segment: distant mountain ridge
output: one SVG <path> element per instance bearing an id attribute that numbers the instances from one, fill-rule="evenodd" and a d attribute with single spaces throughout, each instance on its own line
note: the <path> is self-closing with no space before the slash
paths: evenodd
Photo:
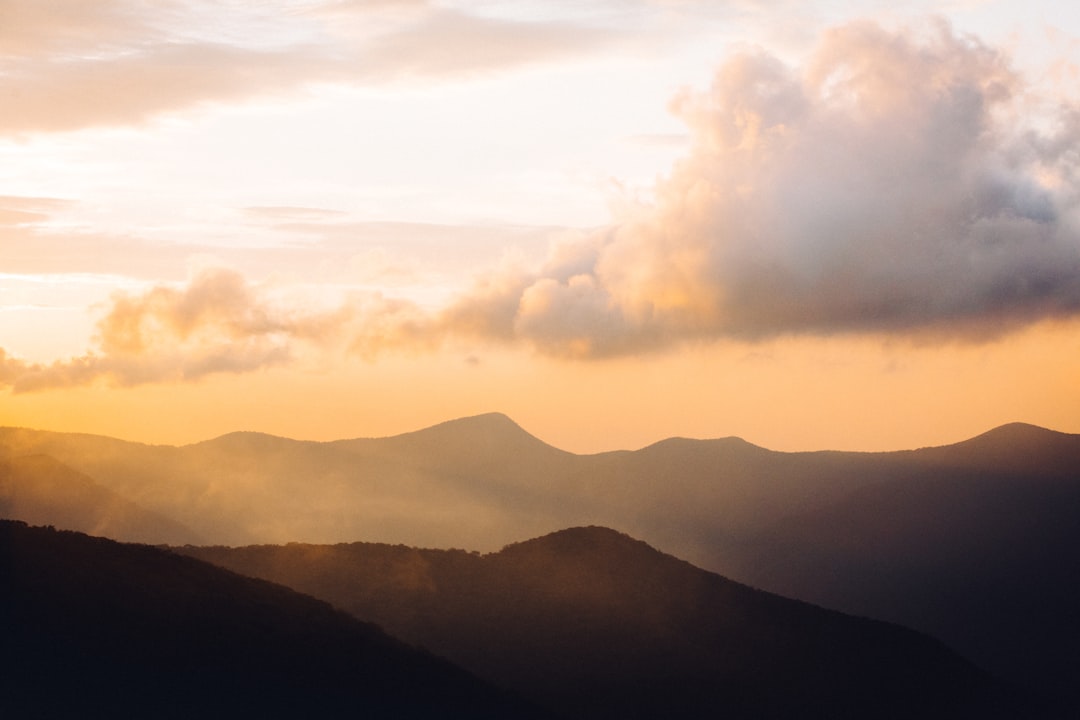
<path id="1" fill-rule="evenodd" d="M 41 454 L 22 456 L 0 461 L 0 518 L 16 518 L 34 524 L 49 524 L 94 535 L 125 538 L 131 541 L 164 544 L 198 543 L 201 539 L 193 531 L 158 513 L 146 510 L 98 484 L 91 478 L 70 468 L 49 456 Z"/>
<path id="2" fill-rule="evenodd" d="M 144 445 L 91 436 L 0 428 L 0 459 L 35 453 L 47 454 L 126 500 L 183 524 L 209 543 L 235 545 L 294 542 L 334 543 L 362 540 L 491 551 L 517 540 L 573 526 L 598 525 L 617 528 L 698 565 L 751 585 L 850 613 L 895 622 L 938 637 L 987 669 L 1039 689 L 1072 697 L 1080 709 L 1080 623 L 1071 609 L 1080 604 L 1080 517 L 1080 436 L 1013 423 L 957 444 L 891 452 L 774 452 L 734 438 L 712 440 L 668 439 L 638 450 L 576 456 L 542 443 L 504 415 L 490 414 L 450 422 L 399 436 L 316 443 L 243 433 L 182 447 Z"/>
<path id="3" fill-rule="evenodd" d="M 541 440 L 504 413 L 488 412 L 481 414 L 448 420 L 423 428 L 394 435 L 348 438 L 326 441 L 300 440 L 258 431 L 239 430 L 185 445 L 150 444 L 91 433 L 38 430 L 17 426 L 0 426 L 3 437 L 0 447 L 9 452 L 23 444 L 26 448 L 37 447 L 44 435 L 64 438 L 66 444 L 89 448 L 99 444 L 144 448 L 149 450 L 198 448 L 216 444 L 238 447 L 248 443 L 248 447 L 270 446 L 276 443 L 287 443 L 301 445 L 328 446 L 407 441 L 415 438 L 431 444 L 444 444 L 452 440 L 474 442 L 480 437 L 486 437 L 493 442 L 539 447 L 562 454 L 579 457 L 633 453 L 669 444 L 731 444 L 775 454 L 800 455 L 819 453 L 837 453 L 855 455 L 879 455 L 902 452 L 921 452 L 979 444 L 991 440 L 998 445 L 1002 440 L 1014 446 L 1034 443 L 1039 444 L 1055 439 L 1067 441 L 1080 435 L 1058 431 L 1024 422 L 1012 422 L 997 426 L 966 440 L 939 445 L 881 451 L 843 451 L 839 450 L 783 451 L 772 450 L 737 436 L 712 438 L 666 437 L 637 449 L 623 449 L 583 454 L 563 450 Z"/>
<path id="4" fill-rule="evenodd" d="M 882 718 L 1025 717 L 1042 709 L 1001 686 L 932 639 L 902 628 L 847 616 L 749 588 L 659 552 L 643 542 L 603 527 L 578 527 L 515 544 L 488 555 L 371 544 L 178 548 L 182 552 L 242 573 L 270 579 L 327 600 L 361 618 L 372 620 L 396 635 L 445 656 L 498 685 L 512 689 L 566 717 L 581 720 L 619 718 Z"/>
<path id="5" fill-rule="evenodd" d="M 479 440 L 491 444 L 525 446 L 565 452 L 546 443 L 534 436 L 504 413 L 492 412 L 473 416 L 450 420 L 422 429 L 381 439 L 402 441 L 415 440 L 436 444 L 451 445 L 462 442 L 475 443 Z"/>

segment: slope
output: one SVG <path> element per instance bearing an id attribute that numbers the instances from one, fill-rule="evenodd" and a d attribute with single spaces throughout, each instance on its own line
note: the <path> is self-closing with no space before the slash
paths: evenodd
<path id="1" fill-rule="evenodd" d="M 546 532 L 564 525 L 566 510 L 559 488 L 548 487 L 543 478 L 564 478 L 576 457 L 541 443 L 504 416 L 493 414 L 451 422 L 398 437 L 321 443 L 297 441 L 255 433 L 236 433 L 185 447 L 150 446 L 88 435 L 53 433 L 11 428 L 0 429 L 0 458 L 33 453 L 46 453 L 94 478 L 127 499 L 181 521 L 207 540 L 232 544 L 299 540 L 327 542 L 364 538 L 435 545 L 467 544 L 487 548 L 499 547 L 521 531 Z M 462 516 L 474 520 L 463 525 Z"/>
<path id="2" fill-rule="evenodd" d="M 0 518 L 15 519 L 36 525 L 48 525 L 126 541 L 162 544 L 181 544 L 198 542 L 198 536 L 190 530 L 158 513 L 148 511 L 96 483 L 93 479 L 68 467 L 46 455 L 31 455 L 0 462 Z"/>
<path id="3" fill-rule="evenodd" d="M 461 717 L 538 717 L 538 713 L 442 660 L 416 650 L 316 600 L 266 582 L 243 577 L 155 547 L 120 544 L 103 539 L 0 520 L 0 622 L 6 630 L 0 670 L 0 714 L 6 717 L 198 717 Z"/>
<path id="4" fill-rule="evenodd" d="M 1080 709 L 1080 621 L 1071 609 L 1080 604 L 1080 579 L 1071 569 L 1080 566 L 1080 437 L 1015 423 L 953 446 L 884 453 L 777 453 L 734 438 L 709 440 L 669 439 L 639 450 L 578 456 L 547 446 L 504 416 L 495 414 L 457 420 L 401 436 L 315 444 L 244 432 L 185 447 L 148 446 L 93 437 L 0 428 L 0 454 L 46 452 L 144 508 L 178 519 L 209 542 L 235 545 L 295 541 L 327 543 L 363 540 L 492 551 L 522 536 L 538 536 L 568 526 L 593 524 L 617 527 L 703 567 L 752 585 L 847 612 L 895 622 L 935 635 L 988 670 L 1046 692 L 1069 696 Z"/>
<path id="5" fill-rule="evenodd" d="M 902 628 L 848 616 L 758 591 L 699 569 L 612 530 L 590 527 L 563 531 L 485 555 L 372 544 L 183 548 L 179 551 L 248 574 L 269 578 L 321 597 L 360 617 L 374 620 L 401 637 L 434 650 L 485 678 L 575 718 L 657 718 L 662 717 L 799 718 L 1020 717 L 1035 710 L 933 640 Z"/>
<path id="6" fill-rule="evenodd" d="M 870 482 L 827 504 L 771 519 L 757 536 L 761 539 L 733 567 L 734 575 L 754 584 L 851 613 L 873 616 L 914 627 L 937 636 L 989 670 L 1057 697 L 1080 713 L 1080 616 L 1074 611 L 1080 601 L 1080 450 L 1080 437 L 1027 426 L 1005 426 L 961 444 L 906 453 L 903 473 Z"/>

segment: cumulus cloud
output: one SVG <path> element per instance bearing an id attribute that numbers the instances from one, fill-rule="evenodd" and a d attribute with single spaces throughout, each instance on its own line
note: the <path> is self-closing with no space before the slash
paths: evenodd
<path id="1" fill-rule="evenodd" d="M 0 382 L 21 391 L 104 380 L 120 384 L 196 378 L 215 372 L 240 372 L 291 362 L 309 349 L 372 357 L 387 349 L 429 351 L 451 338 L 531 347 L 541 354 L 571 358 L 597 358 L 658 350 L 689 342 L 760 339 L 791 334 L 877 333 L 908 337 L 991 338 L 1036 321 L 1080 315 L 1080 153 L 1080 109 L 1045 94 L 1012 69 L 1006 55 L 940 23 L 923 30 L 889 31 L 868 22 L 831 29 L 804 63 L 794 67 L 763 51 L 738 53 L 719 69 L 709 89 L 681 93 L 671 105 L 691 131 L 689 152 L 656 187 L 654 202 L 627 207 L 610 227 L 563 238 L 540 268 L 509 266 L 478 278 L 472 288 L 436 311 L 376 294 L 355 295 L 336 307 L 315 309 L 228 270 L 205 270 L 183 287 L 161 285 L 141 294 L 116 296 L 98 326 L 98 345 L 84 357 L 41 367 L 0 355 Z M 310 219 L 307 212 L 289 208 L 261 211 L 274 220 Z"/>
<path id="2" fill-rule="evenodd" d="M 18 358 L 10 356 L 3 348 L 0 348 L 0 387 L 5 387 L 12 386 L 33 367 L 30 364 Z"/>
<path id="3" fill-rule="evenodd" d="M 209 103 L 234 101 L 292 92 L 317 83 L 380 83 L 403 77 L 439 77 L 500 71 L 508 67 L 587 50 L 612 39 L 609 32 L 581 24 L 484 17 L 430 2 L 337 2 L 329 1 L 223 4 L 201 0 L 149 4 L 132 0 L 78 1 L 0 0 L 0 75 L 5 111 L 0 118 L 0 134 L 16 134 L 77 130 L 86 127 L 138 124 L 161 114 Z"/>
<path id="4" fill-rule="evenodd" d="M 392 347 L 423 348 L 437 335 L 428 330 L 429 320 L 410 302 L 385 298 L 374 293 L 352 296 L 339 306 L 328 308 L 307 307 L 288 298 L 275 297 L 274 286 L 253 284 L 236 271 L 220 268 L 205 268 L 183 286 L 157 285 L 142 293 L 117 293 L 97 325 L 96 349 L 80 357 L 48 364 L 30 363 L 0 352 L 0 385 L 24 392 L 90 384 L 99 381 L 125 386 L 154 382 L 192 381 L 214 373 L 243 373 L 290 363 L 309 348 L 368 357 Z"/>
<path id="5" fill-rule="evenodd" d="M 48 364 L 28 364 L 13 360 L 4 379 L 18 392 L 87 384 L 102 378 L 121 385 L 170 380 L 191 380 L 218 371 L 246 371 L 282 362 L 288 358 L 288 347 L 279 339 L 285 332 L 284 321 L 273 316 L 257 299 L 253 290 L 241 276 L 229 271 L 214 270 L 201 273 L 184 289 L 158 285 L 142 295 L 116 294 L 109 310 L 98 324 L 98 350 L 80 357 Z"/>
<path id="6" fill-rule="evenodd" d="M 926 30 L 891 32 L 867 22 L 830 30 L 804 65 L 795 68 L 764 52 L 745 52 L 727 60 L 706 92 L 683 92 L 671 105 L 692 130 L 692 149 L 656 188 L 656 203 L 629 211 L 619 224 L 581 243 L 571 271 L 558 262 L 528 277 L 489 280 L 448 314 L 469 319 L 466 328 L 533 344 L 540 352 L 572 356 L 599 356 L 641 351 L 699 338 L 758 338 L 797 333 L 879 332 L 990 337 L 1029 322 L 1080 313 L 1080 236 L 1077 225 L 1077 142 L 1080 138 L 1077 109 L 1041 96 L 1010 68 L 1007 56 L 938 22 Z"/>

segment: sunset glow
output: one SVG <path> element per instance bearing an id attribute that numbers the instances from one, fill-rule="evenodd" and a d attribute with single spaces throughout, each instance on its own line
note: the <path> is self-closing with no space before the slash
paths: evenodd
<path id="1" fill-rule="evenodd" d="M 772 449 L 891 449 L 948 443 L 1014 420 L 1080 433 L 1080 17 L 1049 2 L 833 3 L 588 2 L 584 3 L 286 0 L 263 3 L 0 2 L 0 423 L 179 445 L 242 429 L 317 440 L 396 434 L 457 417 L 498 410 L 550 444 L 579 453 L 639 447 L 668 436 L 738 436 Z"/>

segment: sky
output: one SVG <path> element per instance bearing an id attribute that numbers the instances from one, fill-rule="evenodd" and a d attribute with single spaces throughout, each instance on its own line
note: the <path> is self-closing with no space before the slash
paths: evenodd
<path id="1" fill-rule="evenodd" d="M 242 429 L 315 440 L 393 435 L 458 417 L 499 410 L 550 444 L 579 453 L 641 447 L 664 437 L 738 437 L 776 450 L 886 450 L 954 442 L 1014 420 L 1080 433 L 1080 11 L 1050 0 L 925 2 L 713 0 L 438 1 L 432 0 L 53 0 L 0 0 L 0 424 L 96 433 L 146 442 L 182 444 Z"/>

